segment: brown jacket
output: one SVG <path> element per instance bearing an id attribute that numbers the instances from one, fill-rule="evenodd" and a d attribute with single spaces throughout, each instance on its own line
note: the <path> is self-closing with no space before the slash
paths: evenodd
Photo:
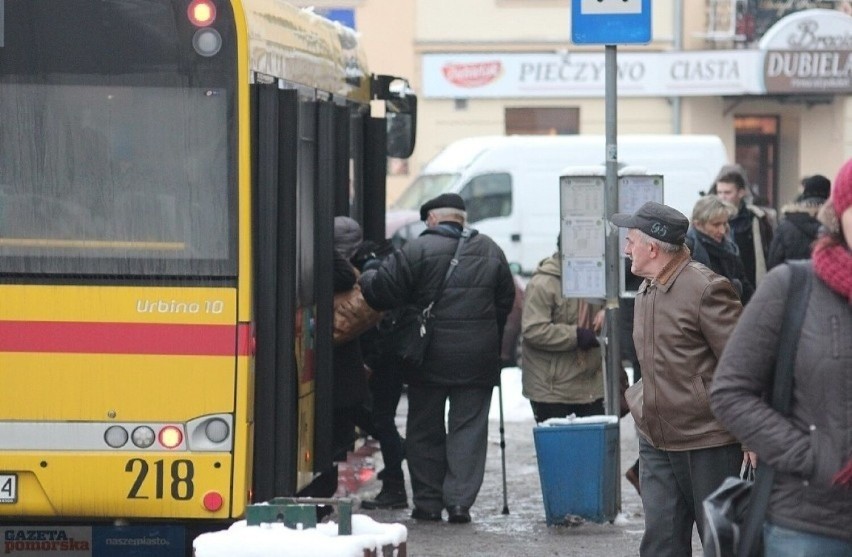
<path id="1" fill-rule="evenodd" d="M 642 370 L 642 382 L 630 389 L 643 389 L 641 397 L 631 397 L 631 410 L 640 432 L 659 450 L 680 451 L 714 447 L 737 443 L 736 439 L 717 422 L 710 409 L 709 400 L 710 387 L 717 362 L 742 310 L 742 306 L 730 282 L 701 264 L 690 259 L 688 250 L 684 250 L 655 280 L 642 282 L 636 297 L 633 338 Z"/>

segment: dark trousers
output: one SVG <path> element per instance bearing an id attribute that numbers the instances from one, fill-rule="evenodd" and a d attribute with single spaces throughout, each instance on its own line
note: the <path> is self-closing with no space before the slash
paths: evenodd
<path id="1" fill-rule="evenodd" d="M 726 477 L 738 475 L 743 459 L 741 446 L 737 444 L 711 448 L 675 452 L 657 449 L 639 434 L 641 495 L 645 517 L 645 530 L 640 546 L 640 557 L 688 557 L 692 555 L 692 539 L 693 525 L 697 523 L 699 536 L 703 536 L 703 500 L 715 490 Z"/>
<path id="2" fill-rule="evenodd" d="M 540 423 L 550 418 L 563 418 L 573 413 L 578 417 L 597 415 L 602 415 L 606 413 L 604 408 L 603 399 L 598 399 L 591 403 L 583 404 L 547 403 L 530 401 L 534 417 L 536 422 Z"/>
<path id="3" fill-rule="evenodd" d="M 365 433 L 375 437 L 374 427 L 370 409 L 361 403 L 350 406 L 334 408 L 332 417 L 334 461 L 345 461 L 347 457 L 347 452 L 353 448 L 356 427 Z"/>
<path id="4" fill-rule="evenodd" d="M 474 503 L 483 482 L 487 449 L 488 419 L 493 387 L 456 387 L 409 385 L 408 390 L 409 409 L 406 434 L 406 455 L 412 487 L 412 497 L 415 507 L 431 512 L 439 512 L 442 508 L 457 505 L 469 507 Z M 445 424 L 445 407 L 449 400 L 449 413 Z"/>
<path id="5" fill-rule="evenodd" d="M 382 456 L 384 463 L 382 478 L 403 481 L 404 477 L 402 469 L 402 462 L 404 458 L 404 450 L 402 440 L 395 423 L 396 412 L 401 395 L 403 383 L 401 373 L 391 370 L 374 370 L 369 382 L 372 398 L 373 435 L 379 441 Z"/>

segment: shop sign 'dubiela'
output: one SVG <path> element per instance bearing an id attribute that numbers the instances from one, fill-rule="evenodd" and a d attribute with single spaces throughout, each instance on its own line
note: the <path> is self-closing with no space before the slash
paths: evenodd
<path id="1" fill-rule="evenodd" d="M 843 16 L 834 10 L 813 9 L 795 13 L 784 18 L 766 32 L 758 47 L 764 51 L 764 80 L 766 93 L 848 93 L 852 88 L 852 17 Z"/>

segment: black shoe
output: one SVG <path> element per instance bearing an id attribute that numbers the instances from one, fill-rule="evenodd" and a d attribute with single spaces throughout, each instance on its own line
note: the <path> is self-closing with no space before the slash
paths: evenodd
<path id="1" fill-rule="evenodd" d="M 442 511 L 429 511 L 422 509 L 418 507 L 415 507 L 412 512 L 411 515 L 412 518 L 417 520 L 434 521 L 442 521 Z"/>
<path id="2" fill-rule="evenodd" d="M 471 518 L 468 507 L 460 506 L 456 505 L 456 506 L 447 507 L 448 515 L 448 522 L 458 524 L 462 524 L 471 522 Z"/>
<path id="3" fill-rule="evenodd" d="M 407 496 L 405 489 L 404 482 L 397 480 L 385 479 L 381 490 L 374 499 L 366 500 L 362 501 L 361 507 L 368 510 L 379 509 L 402 509 L 408 507 Z"/>
<path id="4" fill-rule="evenodd" d="M 402 481 L 403 474 L 402 469 L 400 463 L 400 467 L 398 467 L 394 470 L 388 470 L 388 468 L 382 468 L 376 475 L 377 480 L 384 480 L 387 478 L 389 478 L 397 480 Z M 392 473 L 394 475 L 389 476 L 388 473 Z"/>

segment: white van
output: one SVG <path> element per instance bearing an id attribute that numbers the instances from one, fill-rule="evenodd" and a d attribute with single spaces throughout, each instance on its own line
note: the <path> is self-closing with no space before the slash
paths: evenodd
<path id="1" fill-rule="evenodd" d="M 431 160 L 391 207 L 387 215 L 387 230 L 390 235 L 398 230 L 405 237 L 404 226 L 420 219 L 418 209 L 422 203 L 442 193 L 455 191 L 465 199 L 469 222 L 477 229 L 493 238 L 504 251 L 509 262 L 519 264 L 522 274 L 532 274 L 539 261 L 555 251 L 559 225 L 559 176 L 564 169 L 573 166 L 599 166 L 605 163 L 605 137 L 584 135 L 564 136 L 494 136 L 465 138 L 452 143 Z M 664 178 L 664 202 L 676 208 L 689 217 L 700 192 L 709 189 L 721 166 L 729 162 L 722 140 L 712 135 L 619 135 L 617 141 L 619 166 L 643 167 L 649 174 L 662 174 Z M 413 224 L 411 232 L 423 230 Z"/>

